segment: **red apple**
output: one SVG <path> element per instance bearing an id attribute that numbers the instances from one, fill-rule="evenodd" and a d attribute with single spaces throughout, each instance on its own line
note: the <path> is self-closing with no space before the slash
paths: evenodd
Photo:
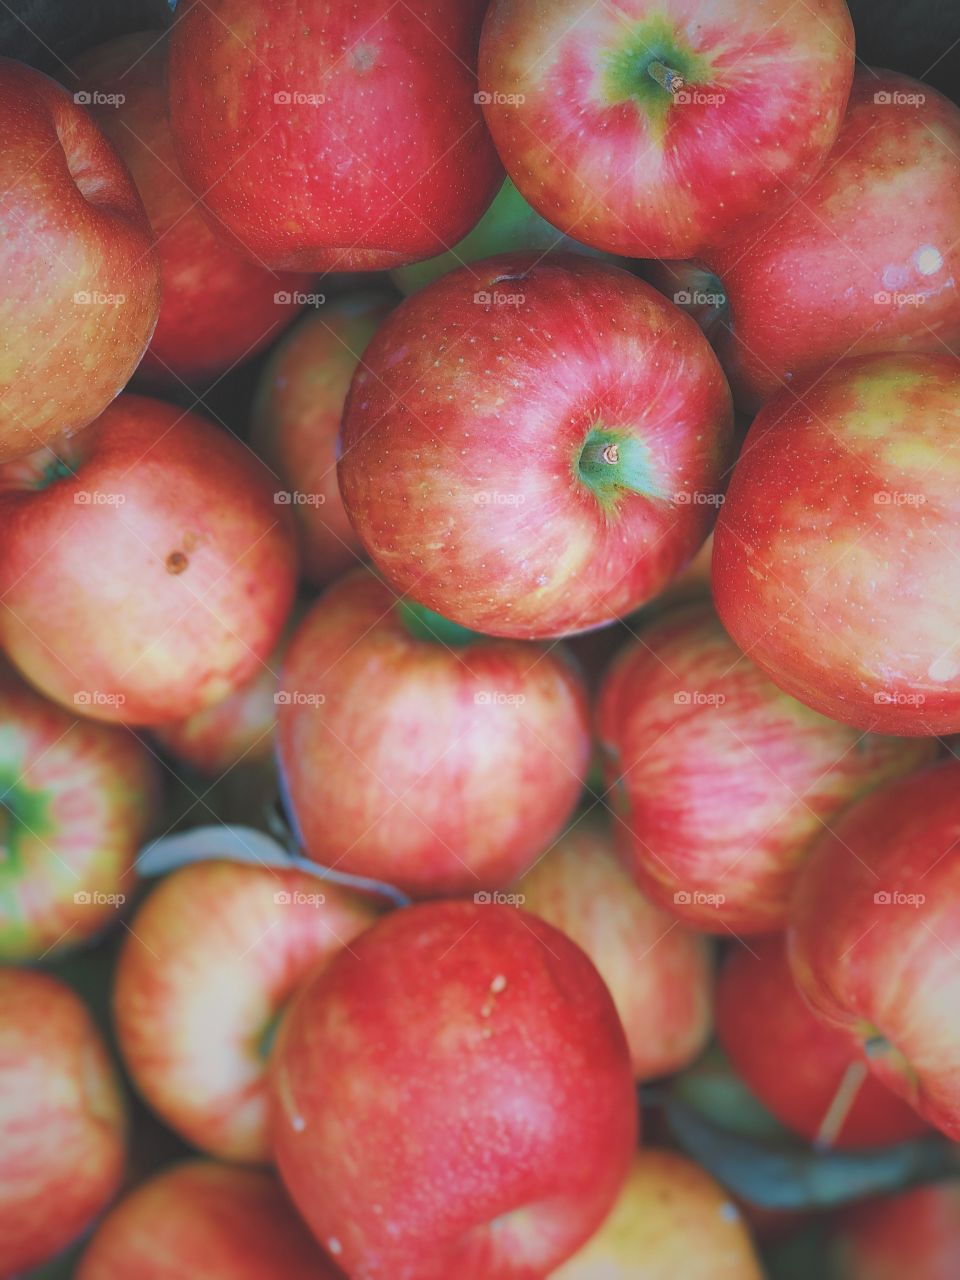
<path id="1" fill-rule="evenodd" d="M 89 1243 L 76 1272 L 76 1280 L 184 1280 L 187 1276 L 205 1280 L 333 1280 L 339 1273 L 324 1256 L 285 1197 L 274 1176 L 264 1171 L 241 1169 L 211 1161 L 194 1160 L 166 1168 L 130 1193 L 104 1220 Z"/>
<path id="2" fill-rule="evenodd" d="M 629 612 L 659 592 L 701 545 L 712 525 L 732 446 L 729 391 L 710 346 L 696 325 L 642 281 L 614 266 L 563 253 L 555 256 L 507 255 L 449 273 L 405 301 L 381 327 L 356 374 L 345 409 L 338 474 L 347 511 L 376 564 L 397 589 L 466 627 L 515 638 L 548 637 L 591 628 Z"/>
<path id="3" fill-rule="evenodd" d="M 170 130 L 166 88 L 166 41 L 160 32 L 152 31 L 119 37 L 81 56 L 73 64 L 70 82 L 130 169 L 156 236 L 162 283 L 160 319 L 137 377 L 153 385 L 202 387 L 272 341 L 300 310 L 297 299 L 307 297 L 312 277 L 308 275 L 279 276 L 261 264 L 249 260 L 200 214 L 199 200 L 180 175 Z"/>
<path id="4" fill-rule="evenodd" d="M 960 241 L 960 108 L 926 84 L 902 75 L 864 68 L 855 79 L 849 108 L 830 157 L 812 185 L 782 214 L 772 215 L 742 237 L 710 255 L 711 266 L 721 276 L 731 309 L 730 321 L 719 330 L 718 349 L 740 405 L 751 411 L 798 378 L 829 368 L 844 357 L 879 352 L 906 351 L 937 353 L 960 349 Z"/>
<path id="5" fill-rule="evenodd" d="M 712 1019 L 712 965 L 706 938 L 677 924 L 676 918 L 658 909 L 639 891 L 617 861 L 606 824 L 590 816 L 574 825 L 515 886 L 520 905 L 565 933 L 591 957 L 612 994 L 627 1036 L 635 1077 L 646 1079 L 673 1073 L 689 1065 L 702 1050 L 710 1034 Z"/>
<path id="6" fill-rule="evenodd" d="M 934 735 L 960 730 L 960 611 L 956 567 L 960 544 L 960 457 L 955 448 L 960 422 L 960 364 L 949 356 L 873 355 L 846 361 L 768 402 L 749 432 L 718 521 L 713 558 L 713 592 L 720 617 L 738 645 L 785 691 L 835 720 L 880 733 Z"/>
<path id="7" fill-rule="evenodd" d="M 764 1274 L 740 1212 L 724 1188 L 694 1162 L 674 1151 L 650 1149 L 638 1153 L 618 1199 L 605 1222 L 585 1246 L 549 1276 L 555 1280 L 763 1280 Z"/>
<path id="8" fill-rule="evenodd" d="M 789 934 L 791 968 L 799 987 L 820 1017 L 843 1030 L 852 1046 L 865 1049 L 872 1073 L 956 1142 L 960 1137 L 960 1045 L 955 1014 L 960 1004 L 960 843 L 960 762 L 950 760 L 893 784 L 861 801 L 822 837 L 802 870 L 791 907 Z"/>
<path id="9" fill-rule="evenodd" d="M 579 799 L 590 753 L 589 717 L 583 685 L 563 652 L 465 633 L 434 617 L 410 609 L 366 569 L 361 569 L 335 584 L 310 611 L 294 635 L 282 671 L 278 713 L 278 755 L 295 826 L 308 856 L 342 871 L 391 883 L 413 896 L 433 896 L 499 888 L 524 871 L 560 831 Z"/>
<path id="10" fill-rule="evenodd" d="M 820 715 L 783 692 L 735 646 L 706 602 L 680 606 L 649 622 L 615 660 L 601 687 L 597 709 L 597 728 L 618 823 L 617 840 L 638 883 L 657 902 L 689 923 L 713 932 L 746 934 L 776 931 L 785 926 L 789 898 L 797 873 L 813 842 L 847 805 L 873 788 L 933 760 L 933 742 L 866 735 Z"/>
<path id="11" fill-rule="evenodd" d="M 902 1280 L 913 1276 L 918 1280 L 955 1280 L 960 1271 L 960 1179 L 955 1178 L 866 1201 L 843 1212 L 832 1233 L 831 1256 L 845 1280 Z"/>
<path id="12" fill-rule="evenodd" d="M 171 120 L 181 166 L 190 187 L 201 194 L 210 215 L 234 233 L 254 260 L 285 270 L 380 270 L 435 255 L 461 239 L 486 210 L 502 180 L 502 169 L 476 99 L 476 54 L 485 0 L 367 0 L 361 5 L 331 5 L 328 0 L 294 0 L 280 7 L 271 0 L 206 0 L 188 6 L 173 30 L 169 69 Z"/>
<path id="13" fill-rule="evenodd" d="M 5 549 L 0 571 L 0 640 L 19 669 L 49 697 L 97 718 L 147 724 L 181 719 L 216 701 L 253 676 L 276 643 L 294 594 L 296 573 L 292 531 L 286 511 L 275 503 L 269 474 L 244 446 L 200 417 L 154 400 L 126 395 L 81 436 L 0 469 L 0 529 Z"/>
<path id="14" fill-rule="evenodd" d="M 611 998 L 593 965 L 575 944 L 545 922 L 509 907 L 452 901 L 404 908 L 380 921 L 303 988 L 283 1025 L 272 1062 L 274 1093 L 272 1145 L 283 1180 L 319 1240 L 350 1276 L 363 1280 L 517 1280 L 543 1276 L 572 1253 L 602 1223 L 627 1173 L 636 1141 L 636 1105 L 627 1044 Z"/>
<path id="15" fill-rule="evenodd" d="M 0 382 L 0 461 L 30 453 L 62 433 L 82 429 L 101 413 L 126 384 L 141 358 L 156 324 L 159 305 L 159 269 L 149 222 L 126 167 L 86 111 L 63 88 L 32 68 L 0 57 L 0 217 L 4 230 L 0 248 L 0 319 L 4 351 Z"/>
<path id="16" fill-rule="evenodd" d="M 198 1148 L 226 1159 L 263 1162 L 267 1157 L 265 1068 L 279 1014 L 307 973 L 327 960 L 374 920 L 374 909 L 352 893 L 302 872 L 213 860 L 182 867 L 160 882 L 135 915 L 117 966 L 114 994 L 115 1030 L 127 1069 L 143 1097 L 168 1125 Z"/>
<path id="17" fill-rule="evenodd" d="M 76 718 L 26 686 L 11 669 L 0 666 L 0 962 L 42 959 L 89 939 L 110 922 L 132 894 L 135 883 L 134 862 L 153 819 L 159 794 L 158 771 L 147 751 L 128 730 Z"/>
<path id="18" fill-rule="evenodd" d="M 798 992 L 790 970 L 782 936 L 751 940 L 750 945 L 735 948 L 724 963 L 716 990 L 717 1037 L 745 1085 L 782 1123 L 811 1142 L 825 1135 L 832 1107 L 837 1106 L 840 1125 L 829 1144 L 841 1149 L 880 1147 L 909 1139 L 927 1132 L 929 1127 L 915 1111 L 877 1080 L 868 1075 L 857 1088 L 858 1075 L 853 1064 L 862 1063 L 866 1072 L 866 1057 L 852 1047 L 847 1036 L 817 1019 Z M 850 1105 L 843 1119 L 845 1088 L 850 1087 Z"/>
<path id="19" fill-rule="evenodd" d="M 0 969 L 0 1275 L 10 1278 L 50 1258 L 81 1234 L 114 1196 L 123 1174 L 126 1124 L 123 1098 L 105 1047 L 84 1005 L 68 987 L 50 976 L 24 969 Z"/>
<path id="20" fill-rule="evenodd" d="M 779 210 L 814 177 L 835 141 L 855 69 L 853 27 L 844 0 L 824 0 L 798 5 L 788 0 L 715 0 L 706 8 L 692 0 L 624 0 L 615 7 L 586 0 L 493 0 L 482 30 L 479 75 L 486 119 L 506 168 L 523 196 L 551 223 L 588 244 L 611 252 L 650 258 L 688 258 L 730 238 L 758 215 Z"/>
<path id="21" fill-rule="evenodd" d="M 278 499 L 290 505 L 297 528 L 303 574 L 311 583 L 322 584 L 357 564 L 361 557 L 360 544 L 343 507 L 337 481 L 336 453 L 342 413 L 351 378 L 371 338 L 394 304 L 386 294 L 360 293 L 337 299 L 304 319 L 278 346 L 261 375 L 253 405 L 250 443 L 279 477 Z"/>

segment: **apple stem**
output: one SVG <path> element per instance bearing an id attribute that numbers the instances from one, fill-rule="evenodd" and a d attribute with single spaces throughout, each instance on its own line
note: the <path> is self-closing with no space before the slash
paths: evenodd
<path id="1" fill-rule="evenodd" d="M 668 92 L 673 93 L 680 91 L 684 86 L 684 81 L 682 76 L 663 63 L 655 60 L 647 65 L 646 69 L 649 75 Z"/>
<path id="2" fill-rule="evenodd" d="M 596 426 L 589 430 L 576 461 L 576 472 L 580 481 L 587 485 L 603 505 L 614 507 L 625 492 L 643 493 L 648 496 L 663 497 L 652 480 L 650 454 L 643 441 L 631 436 Z"/>
<path id="3" fill-rule="evenodd" d="M 850 1063 L 833 1098 L 812 1144 L 816 1150 L 826 1150 L 833 1147 L 868 1074 L 867 1064 L 858 1059 Z"/>

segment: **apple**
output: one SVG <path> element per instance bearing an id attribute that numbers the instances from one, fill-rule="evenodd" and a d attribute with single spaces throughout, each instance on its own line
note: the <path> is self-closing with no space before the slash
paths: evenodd
<path id="1" fill-rule="evenodd" d="M 550 1275 L 552 1280 L 679 1280 L 763 1280 L 764 1274 L 739 1210 L 723 1187 L 698 1165 L 675 1151 L 649 1148 L 637 1154 L 618 1199 L 603 1225 L 583 1248 Z"/>
<path id="2" fill-rule="evenodd" d="M 147 751 L 128 730 L 77 718 L 38 694 L 4 664 L 0 666 L 0 962 L 19 962 L 51 957 L 96 935 L 132 895 L 135 884 L 134 862 L 155 816 L 160 791 L 158 770 Z"/>
<path id="3" fill-rule="evenodd" d="M 510 176 L 534 209 L 563 231 L 596 248 L 643 258 L 688 258 L 730 238 L 759 215 L 778 211 L 816 175 L 837 136 L 854 70 L 854 31 L 844 0 L 819 0 L 815 7 L 786 0 L 713 0 L 707 11 L 687 0 L 665 0 L 656 6 L 640 0 L 609 6 L 585 0 L 493 0 L 485 19 L 480 47 L 479 78 L 487 123 Z"/>
<path id="4" fill-rule="evenodd" d="M 838 1127 L 829 1144 L 839 1149 L 880 1147 L 917 1137 L 930 1128 L 913 1109 L 872 1076 L 861 1077 L 856 1064 L 866 1073 L 866 1057 L 852 1047 L 847 1036 L 820 1021 L 808 1007 L 796 987 L 789 966 L 783 936 L 756 939 L 731 951 L 721 971 L 716 992 L 717 1037 L 738 1074 L 751 1091 L 783 1124 L 811 1142 L 825 1136 L 832 1125 L 831 1109 L 837 1105 Z M 848 1088 L 849 1107 L 843 1115 Z"/>
<path id="5" fill-rule="evenodd" d="M 629 612 L 658 593 L 694 554 L 711 529 L 731 452 L 731 397 L 715 357 L 697 325 L 648 285 L 622 270 L 578 255 L 504 255 L 449 273 L 405 301 L 378 330 L 353 380 L 344 415 L 338 477 L 348 513 L 374 562 L 396 589 L 465 627 L 516 639 L 544 638 L 589 629 Z"/>
<path id="6" fill-rule="evenodd" d="M 128 1194 L 101 1223 L 84 1253 L 75 1280 L 181 1280 L 190 1275 L 209 1280 L 334 1280 L 339 1274 L 322 1253 L 284 1195 L 274 1176 L 266 1171 L 239 1168 L 206 1160 L 189 1160 L 164 1169 Z"/>
<path id="7" fill-rule="evenodd" d="M 237 237 L 251 258 L 275 269 L 319 271 L 381 270 L 436 255 L 461 239 L 482 216 L 502 181 L 503 172 L 476 97 L 476 55 L 485 0 L 418 0 L 397 6 L 390 0 L 335 6 L 327 0 L 295 0 L 281 7 L 269 0 L 206 0 L 186 6 L 172 33 L 169 68 L 171 122 L 181 167 L 189 187 L 201 194 L 209 214 Z"/>
<path id="8" fill-rule="evenodd" d="M 621 819 L 615 828 L 621 850 L 638 884 L 657 903 L 694 926 L 713 932 L 745 934 L 772 932 L 785 928 L 789 898 L 799 869 L 818 835 L 853 801 L 874 788 L 930 762 L 936 753 L 933 741 L 867 735 L 818 714 L 779 689 L 728 637 L 708 602 L 694 602 L 669 610 L 648 622 L 618 656 L 604 679 L 597 702 L 596 723 L 614 810 Z"/>
<path id="9" fill-rule="evenodd" d="M 541 917 L 576 942 L 594 962 L 613 997 L 626 1034 L 635 1076 L 641 1080 L 666 1075 L 685 1068 L 697 1057 L 709 1038 L 712 1021 L 712 963 L 706 938 L 677 924 L 676 918 L 658 909 L 638 890 L 617 860 L 607 823 L 589 815 L 579 821 L 513 886 L 524 909 Z"/>
<path id="10" fill-rule="evenodd" d="M 537 250 L 544 253 L 560 250 L 596 256 L 598 252 L 565 235 L 539 215 L 519 193 L 511 180 L 507 177 L 490 206 L 473 229 L 460 241 L 445 253 L 423 261 L 394 269 L 390 274 L 394 284 L 405 295 L 415 292 L 447 272 L 469 263 L 502 253 L 523 250 Z"/>
<path id="11" fill-rule="evenodd" d="M 782 689 L 828 717 L 872 732 L 917 735 L 946 734 L 960 730 L 960 655 L 955 650 L 960 621 L 956 583 L 956 557 L 960 549 L 960 459 L 954 447 L 960 422 L 960 364 L 948 355 L 870 355 L 843 362 L 770 400 L 753 423 L 731 482 L 715 533 L 712 584 L 719 615 L 735 641 Z"/>
<path id="12" fill-rule="evenodd" d="M 124 387 L 143 355 L 157 320 L 160 290 L 159 266 L 149 223 L 127 168 L 86 111 L 61 86 L 29 67 L 0 57 L 0 135 L 5 140 L 0 159 L 0 211 L 4 232 L 0 246 L 0 324 L 4 337 L 4 356 L 0 376 L 0 462 L 30 453 L 62 434 L 77 431 L 98 416 Z"/>
<path id="13" fill-rule="evenodd" d="M 845 1280 L 901 1280 L 912 1275 L 919 1280 L 955 1280 L 960 1262 L 960 1179 L 954 1178 L 865 1201 L 843 1211 L 831 1232 L 830 1250 L 832 1258 Z"/>
<path id="14" fill-rule="evenodd" d="M 219 700 L 254 675 L 276 643 L 292 601 L 297 578 L 289 513 L 273 501 L 274 488 L 266 471 L 244 446 L 199 416 L 144 397 L 124 395 L 81 436 L 0 468 L 0 531 L 5 549 L 0 571 L 0 639 L 15 665 L 49 697 L 92 717 L 144 725 L 182 719 Z"/>
<path id="15" fill-rule="evenodd" d="M 960 1000 L 960 964 L 956 941 L 960 892 L 960 762 L 951 759 L 892 784 L 861 801 L 822 836 L 800 873 L 792 903 L 788 935 L 791 967 L 798 986 L 820 1018 L 843 1030 L 851 1046 L 866 1052 L 871 1072 L 953 1140 L 960 1140 L 960 1051 L 954 1014 Z"/>
<path id="16" fill-rule="evenodd" d="M 304 318 L 277 346 L 260 376 L 252 409 L 250 443 L 279 477 L 278 499 L 290 505 L 297 529 L 303 575 L 313 584 L 323 584 L 361 561 L 361 546 L 343 507 L 337 480 L 336 451 L 342 413 L 351 379 L 369 341 L 395 304 L 385 293 L 364 292 L 339 298 Z"/>
<path id="17" fill-rule="evenodd" d="M 265 1068 L 279 1016 L 306 973 L 325 962 L 375 919 L 374 909 L 355 894 L 300 871 L 214 860 L 181 867 L 161 881 L 137 911 L 117 964 L 113 1002 L 115 1029 L 124 1062 L 141 1095 L 169 1126 L 197 1148 L 224 1159 L 260 1162 L 267 1160 Z"/>
<path id="18" fill-rule="evenodd" d="M 166 40 L 155 30 L 116 38 L 73 61 L 69 82 L 128 166 L 144 203 L 158 244 L 163 298 L 158 323 L 138 374 L 138 380 L 159 387 L 189 386 L 198 390 L 265 346 L 296 317 L 310 291 L 310 274 L 282 276 L 246 258 L 215 223 L 212 229 L 201 214 L 199 201 L 180 175 L 170 130 L 165 79 L 167 57 Z"/>
<path id="19" fill-rule="evenodd" d="M 591 962 L 573 942 L 545 922 L 505 905 L 449 901 L 405 908 L 386 916 L 304 985 L 282 1025 L 272 1060 L 272 1144 L 279 1171 L 296 1205 L 331 1256 L 356 1280 L 520 1280 L 543 1275 L 570 1255 L 602 1223 L 629 1169 L 638 1123 L 628 1048 L 612 999 Z"/>
<path id="20" fill-rule="evenodd" d="M 865 68 L 856 77 L 847 113 L 831 155 L 811 186 L 783 214 L 776 213 L 708 257 L 728 296 L 731 320 L 721 328 L 717 346 L 739 405 L 752 412 L 777 392 L 809 374 L 828 369 L 841 358 L 878 352 L 909 351 L 938 354 L 960 348 L 960 247 L 955 230 L 960 222 L 960 108 L 928 85 L 899 74 Z"/>
<path id="21" fill-rule="evenodd" d="M 26 969 L 0 968 L 0 1181 L 0 1276 L 12 1277 L 50 1258 L 83 1232 L 114 1196 L 122 1177 L 125 1158 L 126 1120 L 123 1099 L 107 1050 L 83 1003 L 67 986 L 53 977 Z"/>
<path id="22" fill-rule="evenodd" d="M 468 633 L 401 601 L 367 569 L 360 569 L 334 584 L 306 615 L 292 638 L 282 672 L 277 725 L 278 757 L 294 825 L 307 856 L 340 871 L 388 882 L 412 896 L 438 896 L 499 888 L 527 869 L 563 827 L 579 798 L 591 748 L 587 700 L 581 681 L 563 652 Z"/>

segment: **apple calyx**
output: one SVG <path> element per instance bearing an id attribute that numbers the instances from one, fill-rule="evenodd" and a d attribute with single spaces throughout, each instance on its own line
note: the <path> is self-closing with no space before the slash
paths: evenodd
<path id="1" fill-rule="evenodd" d="M 643 441 L 623 433 L 595 426 L 589 430 L 575 464 L 575 473 L 578 480 L 587 486 L 606 510 L 615 511 L 625 493 L 645 494 L 649 496 L 662 496 L 653 480 L 649 451 Z"/>
<path id="2" fill-rule="evenodd" d="M 677 93 L 687 85 L 709 83 L 712 77 L 710 62 L 691 48 L 688 42 L 669 20 L 662 16 L 655 16 L 632 26 L 624 39 L 607 51 L 605 60 L 604 91 L 610 106 L 632 101 L 645 112 L 658 133 L 663 130 Z"/>
<path id="3" fill-rule="evenodd" d="M 42 836 L 49 826 L 48 804 L 46 794 L 25 788 L 16 778 L 0 778 L 0 866 L 17 863 L 21 838 L 24 834 Z"/>
<path id="4" fill-rule="evenodd" d="M 416 602 L 408 600 L 400 600 L 395 607 L 396 613 L 410 634 L 419 640 L 442 644 L 447 647 L 464 647 L 474 642 L 479 638 L 479 634 L 452 621 Z"/>

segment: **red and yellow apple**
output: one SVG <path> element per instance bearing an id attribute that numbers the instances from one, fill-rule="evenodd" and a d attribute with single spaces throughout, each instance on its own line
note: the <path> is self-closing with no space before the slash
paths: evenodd
<path id="1" fill-rule="evenodd" d="M 125 1064 L 141 1095 L 171 1128 L 202 1150 L 225 1159 L 262 1162 L 268 1158 L 266 1068 L 278 1019 L 305 975 L 322 964 L 376 918 L 374 908 L 353 893 L 302 872 L 212 860 L 182 867 L 160 882 L 136 913 L 117 965 L 113 1001 L 115 1029 Z"/>
<path id="2" fill-rule="evenodd" d="M 648 285 L 619 268 L 577 255 L 505 255 L 449 273 L 406 300 L 378 330 L 353 380 L 344 415 L 338 476 L 347 511 L 375 564 L 396 589 L 459 624 L 492 634 L 528 640 L 587 630 L 631 611 L 657 594 L 697 551 L 711 529 L 731 456 L 730 394 L 712 350 L 697 325 Z"/>
<path id="3" fill-rule="evenodd" d="M 84 1004 L 65 984 L 50 976 L 26 969 L 0 968 L 0 1263 L 0 1275 L 11 1278 L 54 1256 L 82 1233 L 114 1197 L 123 1175 L 126 1143 L 126 1113 L 120 1087 L 105 1046 Z"/>
<path id="4" fill-rule="evenodd" d="M 932 741 L 867 735 L 822 716 L 780 690 L 728 637 L 708 602 L 681 605 L 649 621 L 612 664 L 599 693 L 596 722 L 613 809 L 620 818 L 614 829 L 621 850 L 640 887 L 656 902 L 689 923 L 712 932 L 748 934 L 778 931 L 785 926 L 789 898 L 798 870 L 814 841 L 844 808 L 871 789 L 930 762 L 936 753 Z"/>
<path id="5" fill-rule="evenodd" d="M 276 644 L 293 598 L 296 580 L 295 550 L 289 513 L 273 501 L 274 487 L 265 468 L 243 445 L 199 416 L 144 397 L 124 395 L 82 435 L 0 468 L 0 535 L 5 549 L 0 571 L 0 639 L 16 667 L 51 698 L 94 718 L 146 725 L 184 718 L 219 700 L 253 676 Z"/>
<path id="6" fill-rule="evenodd" d="M 712 1026 L 712 959 L 706 938 L 678 924 L 677 919 L 656 907 L 641 893 L 616 858 L 607 824 L 590 816 L 578 821 L 513 887 L 521 906 L 565 933 L 590 956 L 612 994 L 626 1034 L 635 1076 L 640 1080 L 666 1075 L 687 1067 L 705 1046 Z"/>
<path id="7" fill-rule="evenodd" d="M 250 257 L 276 270 L 381 270 L 433 256 L 461 239 L 487 209 L 502 180 L 502 169 L 476 98 L 476 55 L 485 0 L 368 0 L 362 5 L 331 5 L 328 0 L 206 0 L 186 5 L 172 32 L 169 72 L 171 122 L 181 167 L 191 189 L 201 194 L 214 224 L 221 223 L 244 245 Z"/>
<path id="8" fill-rule="evenodd" d="M 4 228 L 0 247 L 0 327 L 3 333 L 3 355 L 0 364 L 0 461 L 31 453 L 63 433 L 72 433 L 94 420 L 123 388 L 138 365 L 156 324 L 160 300 L 160 274 L 151 228 L 128 170 L 88 113 L 62 87 L 31 67 L 0 57 L 0 219 Z"/>
<path id="9" fill-rule="evenodd" d="M 611 997 L 590 961 L 575 944 L 545 922 L 507 906 L 450 901 L 413 906 L 390 914 L 361 936 L 303 988 L 282 1025 L 271 1065 L 273 1095 L 272 1142 L 281 1177 L 318 1239 L 349 1275 L 375 1280 L 521 1280 L 547 1274 L 586 1240 L 611 1209 L 628 1171 L 636 1142 L 636 1104 L 627 1044 Z"/>
<path id="10" fill-rule="evenodd" d="M 869 1200 L 844 1211 L 833 1226 L 830 1243 L 831 1258 L 845 1280 L 903 1280 L 906 1276 L 920 1280 L 955 1280 L 960 1266 L 960 1179 L 953 1178 Z"/>
<path id="11" fill-rule="evenodd" d="M 734 473 L 715 532 L 712 583 L 718 613 L 735 641 L 781 688 L 827 717 L 877 733 L 921 735 L 946 734 L 960 730 L 960 597 L 956 591 L 960 533 L 960 454 L 955 448 L 960 422 L 960 363 L 950 356 L 867 355 L 840 363 L 769 402 L 753 422 Z"/>

